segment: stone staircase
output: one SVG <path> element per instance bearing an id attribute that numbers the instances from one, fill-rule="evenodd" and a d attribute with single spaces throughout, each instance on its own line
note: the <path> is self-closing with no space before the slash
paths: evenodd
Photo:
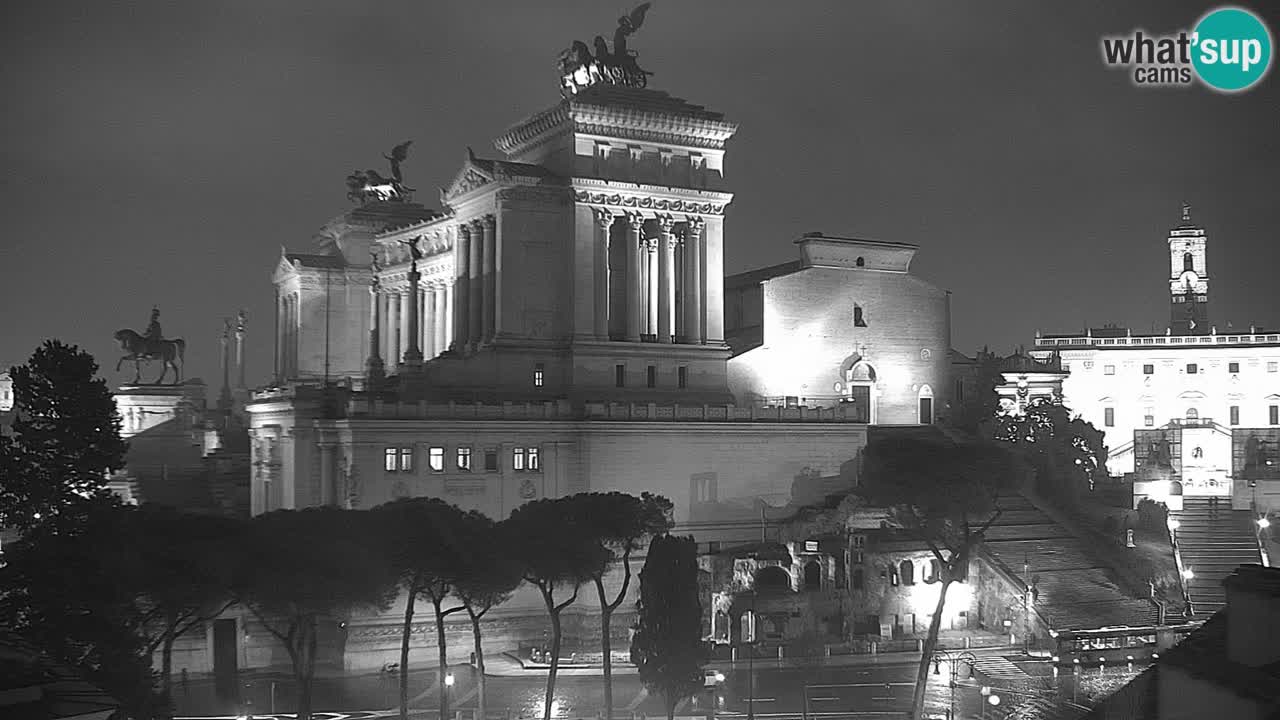
<path id="1" fill-rule="evenodd" d="M 1177 540 L 1183 567 L 1191 570 L 1194 576 L 1185 584 L 1196 620 L 1206 618 L 1225 606 L 1226 602 L 1223 580 L 1241 564 L 1260 564 L 1262 560 L 1251 512 L 1230 510 L 1230 498 L 1221 498 L 1215 510 L 1207 497 L 1184 497 L 1182 510 L 1170 513 L 1171 518 L 1178 519 Z"/>

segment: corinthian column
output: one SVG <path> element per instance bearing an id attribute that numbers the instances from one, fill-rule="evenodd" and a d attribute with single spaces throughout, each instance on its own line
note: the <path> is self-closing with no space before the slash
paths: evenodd
<path id="1" fill-rule="evenodd" d="M 375 273 L 370 288 L 370 352 L 367 362 L 367 372 L 370 389 L 376 387 L 382 380 L 384 376 L 384 366 L 381 354 L 381 342 L 379 322 L 379 308 L 381 301 L 381 294 L 379 290 L 379 279 Z"/>
<path id="2" fill-rule="evenodd" d="M 683 306 L 685 319 L 684 342 L 692 344 L 702 344 L 703 340 L 702 307 L 703 289 L 702 272 L 702 237 L 703 221 L 700 217 L 692 216 L 687 219 L 685 235 L 684 254 L 687 279 Z"/>
<path id="3" fill-rule="evenodd" d="M 447 312 L 446 303 L 446 295 L 448 291 L 448 285 L 436 285 L 433 295 L 434 308 L 433 313 L 433 324 L 431 329 L 434 337 L 433 347 L 436 356 L 446 349 Z"/>
<path id="4" fill-rule="evenodd" d="M 594 332 L 597 340 L 609 340 L 609 321 L 610 299 L 609 276 L 609 255 L 610 229 L 614 221 L 614 214 L 606 209 L 595 209 L 596 233 L 594 248 L 595 267 L 594 298 L 595 305 Z"/>
<path id="5" fill-rule="evenodd" d="M 640 235 L 644 221 L 642 217 L 635 213 L 626 215 L 627 225 L 627 238 L 626 242 L 627 260 L 626 274 L 627 288 L 627 330 L 626 339 L 631 342 L 640 342 L 642 307 L 644 301 L 641 290 L 642 252 L 640 246 Z"/>
<path id="6" fill-rule="evenodd" d="M 487 215 L 482 219 L 483 237 L 483 304 L 482 315 L 483 329 L 480 340 L 486 342 L 491 341 L 495 334 L 497 310 L 496 305 L 497 296 L 496 287 L 496 219 L 494 215 Z"/>
<path id="7" fill-rule="evenodd" d="M 673 233 L 674 219 L 667 216 L 659 218 L 660 236 L 656 239 L 658 247 L 658 266 L 657 301 L 658 311 L 657 328 L 658 342 L 668 344 L 672 341 L 675 299 L 675 268 L 674 255 L 676 239 Z"/>
<path id="8" fill-rule="evenodd" d="M 420 338 L 420 319 L 419 282 L 421 276 L 414 259 L 411 263 L 410 271 L 408 275 L 409 281 L 406 298 L 408 309 L 408 321 L 405 325 L 406 347 L 404 355 L 404 363 L 411 367 L 420 367 L 423 357 L 419 344 Z"/>
<path id="9" fill-rule="evenodd" d="M 646 312 L 645 333 L 651 336 L 656 336 L 658 332 L 658 301 L 659 297 L 658 248 L 658 238 L 650 238 L 645 241 L 646 273 Z"/>
<path id="10" fill-rule="evenodd" d="M 468 265 L 468 283 L 469 287 L 468 308 L 468 333 L 466 341 L 473 346 L 477 344 L 483 332 L 483 252 L 484 248 L 483 233 L 483 222 L 476 220 L 471 223 L 471 232 L 470 255 Z"/>
<path id="11" fill-rule="evenodd" d="M 455 248 L 455 280 L 451 294 L 453 313 L 453 333 L 451 345 L 455 350 L 461 351 L 467 343 L 469 336 L 469 319 L 470 315 L 468 307 L 470 279 L 470 247 L 472 236 L 470 227 L 464 224 L 458 226 Z"/>

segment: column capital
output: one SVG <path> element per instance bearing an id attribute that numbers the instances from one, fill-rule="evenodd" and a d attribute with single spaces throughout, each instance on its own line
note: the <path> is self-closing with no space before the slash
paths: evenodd
<path id="1" fill-rule="evenodd" d="M 671 215 L 660 215 L 656 217 L 661 233 L 665 236 L 671 236 L 676 221 Z"/>
<path id="2" fill-rule="evenodd" d="M 605 208 L 593 208 L 594 219 L 601 229 L 608 230 L 613 223 L 616 217 L 613 211 Z"/>
<path id="3" fill-rule="evenodd" d="M 632 230 L 638 232 L 642 227 L 646 219 L 640 213 L 632 212 L 628 212 L 626 215 L 627 222 Z"/>
<path id="4" fill-rule="evenodd" d="M 486 214 L 480 218 L 479 222 L 482 228 L 491 232 L 496 228 L 496 217 L 492 214 Z"/>
<path id="5" fill-rule="evenodd" d="M 695 235 L 700 234 L 705 224 L 705 222 L 703 218 L 699 216 L 687 216 L 686 220 L 687 226 L 687 232 Z"/>
<path id="6" fill-rule="evenodd" d="M 470 239 L 471 231 L 471 222 L 457 223 L 456 230 L 460 238 Z"/>

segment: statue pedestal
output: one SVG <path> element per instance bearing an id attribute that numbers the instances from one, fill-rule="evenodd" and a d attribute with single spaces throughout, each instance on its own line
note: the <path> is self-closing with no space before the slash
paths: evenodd
<path id="1" fill-rule="evenodd" d="M 172 433 L 190 433 L 193 424 L 199 421 L 206 405 L 206 387 L 201 380 L 191 380 L 177 385 L 121 385 L 114 394 L 117 409 L 122 419 L 122 437 L 126 439 L 175 420 L 181 421 L 172 425 Z"/>

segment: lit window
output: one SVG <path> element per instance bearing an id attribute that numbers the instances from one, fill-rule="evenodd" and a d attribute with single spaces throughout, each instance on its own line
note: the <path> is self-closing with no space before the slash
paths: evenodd
<path id="1" fill-rule="evenodd" d="M 1114 427 L 1114 408 L 1107 407 L 1109 408 L 1104 408 L 1104 426 L 1109 427 Z"/>
<path id="2" fill-rule="evenodd" d="M 1240 367 L 1238 362 L 1229 362 L 1228 365 L 1228 372 L 1234 374 L 1240 372 Z"/>
<path id="3" fill-rule="evenodd" d="M 648 365 L 646 371 L 646 380 L 648 388 L 656 388 L 656 366 Z"/>
<path id="4" fill-rule="evenodd" d="M 541 468 L 540 465 L 540 452 L 538 447 L 530 447 L 526 449 L 527 468 L 530 472 L 539 472 Z"/>
<path id="5" fill-rule="evenodd" d="M 818 541 L 808 540 L 805 543 L 805 552 L 818 552 Z"/>
<path id="6" fill-rule="evenodd" d="M 456 465 L 458 470 L 463 471 L 470 471 L 472 468 L 472 449 L 468 447 L 458 447 L 456 454 Z"/>
<path id="7" fill-rule="evenodd" d="M 682 389 L 687 387 L 687 372 L 688 368 L 685 366 L 680 366 L 678 369 L 678 387 Z"/>
<path id="8" fill-rule="evenodd" d="M 1198 374 L 1198 367 L 1196 363 L 1188 363 L 1186 366 L 1186 374 Z"/>
<path id="9" fill-rule="evenodd" d="M 1104 375 L 1115 375 L 1115 365 L 1104 365 Z"/>
<path id="10" fill-rule="evenodd" d="M 384 471 L 393 472 L 397 470 L 397 448 L 386 448 L 384 452 Z"/>
<path id="11" fill-rule="evenodd" d="M 1143 373 L 1146 375 L 1152 375 L 1154 372 L 1154 364 L 1143 364 Z"/>
<path id="12" fill-rule="evenodd" d="M 445 449 L 442 447 L 431 447 L 429 450 L 429 467 L 432 472 L 443 472 L 445 460 Z"/>
<path id="13" fill-rule="evenodd" d="M 513 459 L 512 466 L 513 470 L 518 472 L 525 470 L 525 448 L 521 447 L 513 448 Z"/>
<path id="14" fill-rule="evenodd" d="M 1149 427 L 1154 427 L 1154 416 L 1149 414 L 1144 416 L 1144 426 Z"/>
<path id="15" fill-rule="evenodd" d="M 399 470 L 403 472 L 408 472 L 412 470 L 412 464 L 413 452 L 411 447 L 403 447 L 399 449 Z"/>
<path id="16" fill-rule="evenodd" d="M 617 364 L 615 367 L 615 386 L 620 388 L 625 386 L 625 365 L 621 364 Z"/>
<path id="17" fill-rule="evenodd" d="M 490 450 L 485 452 L 485 472 L 494 472 L 498 470 L 498 454 L 496 451 Z"/>
<path id="18" fill-rule="evenodd" d="M 1234 426 L 1239 424 L 1239 406 L 1229 406 L 1229 421 L 1230 425 Z"/>
<path id="19" fill-rule="evenodd" d="M 544 366 L 541 362 L 535 365 L 533 377 L 535 387 L 544 387 Z"/>

